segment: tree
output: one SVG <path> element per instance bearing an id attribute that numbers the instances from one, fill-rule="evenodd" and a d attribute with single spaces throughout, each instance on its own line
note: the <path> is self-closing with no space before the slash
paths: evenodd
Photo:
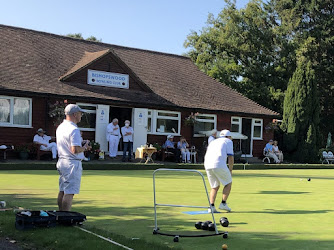
<path id="1" fill-rule="evenodd" d="M 316 83 L 315 72 L 313 68 L 311 60 L 304 55 L 313 50 L 314 48 L 314 39 L 310 38 L 301 49 L 297 52 L 297 68 L 289 82 L 284 101 L 284 108 L 282 129 L 285 133 L 284 138 L 284 144 L 288 153 L 290 153 L 293 159 L 300 162 L 315 162 L 318 158 L 319 134 L 319 117 L 320 109 L 318 92 L 318 88 Z"/>
<path id="2" fill-rule="evenodd" d="M 308 39 L 312 39 L 313 43 L 317 45 L 313 49 L 308 51 L 308 58 L 311 60 L 319 92 L 321 111 L 320 130 L 324 138 L 330 131 L 333 131 L 334 117 L 334 84 L 333 80 L 334 68 L 334 1 L 330 0 L 315 1 L 313 0 L 271 0 L 272 5 L 276 12 L 280 23 L 280 32 L 281 36 L 285 37 L 287 41 L 294 44 L 297 50 L 305 44 Z"/>
<path id="3" fill-rule="evenodd" d="M 71 34 L 71 33 L 66 35 L 69 37 L 83 40 L 98 42 L 102 42 L 102 39 L 97 39 L 95 36 L 91 36 L 85 39 L 83 37 L 81 33 L 77 33 Z"/>
<path id="4" fill-rule="evenodd" d="M 276 30 L 278 26 L 276 19 L 271 16 L 271 7 L 258 0 L 254 0 L 249 2 L 245 9 L 236 9 L 235 2 L 230 1 L 226 1 L 227 5 L 221 12 L 216 19 L 211 15 L 208 18 L 207 26 L 203 28 L 200 34 L 194 31 L 189 34 L 184 46 L 191 49 L 188 54 L 198 67 L 208 75 L 233 88 L 246 96 L 262 105 L 282 113 L 282 106 L 287 83 L 292 74 L 290 58 L 285 57 L 287 47 L 282 46 L 283 43 L 278 35 Z"/>

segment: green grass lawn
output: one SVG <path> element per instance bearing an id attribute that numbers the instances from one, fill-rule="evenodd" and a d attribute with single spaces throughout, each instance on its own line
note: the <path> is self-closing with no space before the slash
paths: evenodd
<path id="1" fill-rule="evenodd" d="M 234 170 L 232 191 L 228 203 L 234 212 L 215 214 L 216 222 L 223 216 L 229 217 L 230 225 L 227 230 L 230 238 L 224 239 L 220 236 L 197 238 L 181 238 L 179 243 L 174 243 L 172 237 L 153 235 L 154 222 L 152 170 L 99 171 L 85 171 L 82 179 L 81 194 L 75 196 L 72 210 L 88 215 L 84 225 L 86 229 L 93 231 L 135 249 L 165 249 L 169 248 L 190 249 L 220 249 L 223 243 L 228 244 L 229 249 L 334 249 L 334 170 L 323 170 Z M 0 171 L 0 200 L 5 200 L 12 206 L 19 206 L 36 210 L 56 210 L 56 203 L 58 176 L 56 171 L 27 171 Z M 0 212 L 0 236 L 13 236 L 20 240 L 31 242 L 36 246 L 51 249 L 64 249 L 70 245 L 72 249 L 119 249 L 102 240 L 73 228 L 61 227 L 20 232 L 14 229 L 15 216 L 13 212 Z M 162 172 L 157 175 L 157 203 L 203 206 L 208 204 L 201 178 L 197 174 Z M 209 220 L 211 215 L 188 215 L 181 212 L 204 209 L 160 207 L 158 211 L 158 225 L 162 232 L 176 232 L 180 234 L 197 234 L 205 232 L 194 229 L 194 222 Z M 217 207 L 222 196 L 218 195 Z M 227 229 L 218 225 L 221 231 Z M 306 180 L 310 177 L 311 181 Z"/>

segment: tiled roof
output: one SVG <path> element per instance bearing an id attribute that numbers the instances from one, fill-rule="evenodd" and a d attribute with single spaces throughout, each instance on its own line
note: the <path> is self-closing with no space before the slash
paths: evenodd
<path id="1" fill-rule="evenodd" d="M 219 110 L 228 112 L 270 116 L 277 116 L 277 113 L 262 106 L 245 97 L 232 89 L 201 72 L 189 58 L 183 56 L 125 47 L 76 39 L 47 33 L 0 25 L 0 90 L 13 90 L 67 96 L 87 97 L 125 103 L 151 107 L 155 105 L 169 107 L 188 108 L 214 111 Z M 93 86 L 85 84 L 83 89 L 83 84 L 62 82 L 58 79 L 70 76 L 95 60 L 110 52 L 114 54 L 128 66 L 131 70 L 152 92 L 122 89 L 114 89 L 106 91 L 106 87 Z"/>
<path id="2" fill-rule="evenodd" d="M 104 55 L 108 53 L 109 53 L 109 49 L 105 49 L 107 50 L 104 50 L 96 52 L 85 52 L 84 56 L 64 75 L 60 77 L 60 80 L 63 80 L 70 76 L 82 68 L 90 64 L 96 60 L 100 58 Z"/>

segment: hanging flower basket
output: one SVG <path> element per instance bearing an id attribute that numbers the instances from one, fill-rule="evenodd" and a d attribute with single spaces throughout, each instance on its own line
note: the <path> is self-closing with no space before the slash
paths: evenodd
<path id="1" fill-rule="evenodd" d="M 197 122 L 196 118 L 199 114 L 198 112 L 196 113 L 191 112 L 191 113 L 188 117 L 187 116 L 184 120 L 185 125 L 188 126 L 194 126 Z"/>
<path id="2" fill-rule="evenodd" d="M 48 113 L 50 118 L 52 118 L 53 122 L 54 125 L 56 126 L 60 124 L 63 120 L 65 117 L 65 115 L 64 110 L 67 104 L 67 100 L 62 100 L 64 101 L 57 101 L 53 103 L 49 103 L 49 111 Z"/>

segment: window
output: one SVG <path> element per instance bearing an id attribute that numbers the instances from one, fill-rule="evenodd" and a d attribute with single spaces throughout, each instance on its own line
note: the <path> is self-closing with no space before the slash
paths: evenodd
<path id="1" fill-rule="evenodd" d="M 32 99 L 30 98 L 9 97 L 5 96 L 0 96 L 0 126 L 4 126 L 25 127 L 31 127 L 32 121 Z"/>
<path id="2" fill-rule="evenodd" d="M 148 112 L 148 118 L 147 131 L 148 133 L 152 132 L 152 112 L 150 109 Z"/>
<path id="3" fill-rule="evenodd" d="M 86 112 L 84 113 L 83 114 L 80 123 L 78 123 L 78 127 L 83 131 L 95 131 L 96 127 L 96 113 L 97 105 L 81 103 L 77 103 L 80 107 L 82 109 Z"/>
<path id="4" fill-rule="evenodd" d="M 149 110 L 148 113 L 148 124 L 147 129 L 148 133 L 153 134 L 159 134 L 163 135 L 165 134 L 180 135 L 181 112 L 154 110 Z"/>
<path id="5" fill-rule="evenodd" d="M 253 135 L 253 139 L 262 139 L 263 124 L 263 120 L 261 119 L 252 119 Z"/>
<path id="6" fill-rule="evenodd" d="M 241 118 L 239 117 L 231 117 L 231 132 L 236 132 L 241 133 Z"/>
<path id="7" fill-rule="evenodd" d="M 217 117 L 216 115 L 208 114 L 200 114 L 196 116 L 196 122 L 194 125 L 194 134 L 200 135 L 198 134 L 204 134 L 204 132 L 206 132 L 216 129 Z"/>

